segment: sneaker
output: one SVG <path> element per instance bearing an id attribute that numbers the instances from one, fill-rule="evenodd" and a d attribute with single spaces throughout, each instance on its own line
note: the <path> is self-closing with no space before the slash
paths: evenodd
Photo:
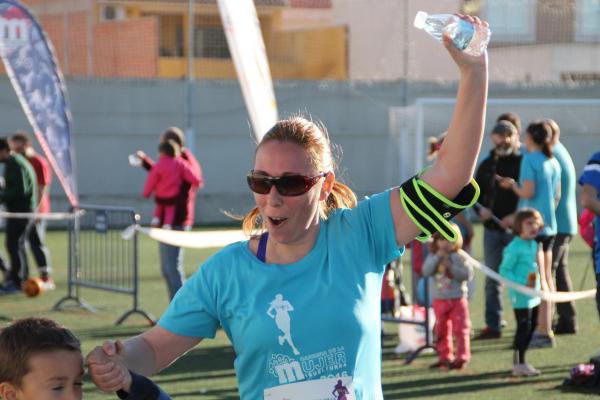
<path id="1" fill-rule="evenodd" d="M 160 218 L 157 217 L 153 217 L 150 223 L 151 226 L 154 227 L 160 227 Z"/>
<path id="2" fill-rule="evenodd" d="M 462 370 L 466 367 L 467 363 L 467 361 L 461 360 L 454 360 L 450 365 L 450 369 L 457 370 Z"/>
<path id="3" fill-rule="evenodd" d="M 6 282 L 0 286 L 0 296 L 15 294 L 19 293 L 21 292 L 21 288 L 15 282 L 11 281 Z"/>
<path id="4" fill-rule="evenodd" d="M 530 342 L 528 347 L 529 349 L 538 348 L 552 348 L 556 346 L 556 345 L 554 337 L 548 336 L 549 335 L 540 334 L 536 332 L 533 336 Z"/>
<path id="5" fill-rule="evenodd" d="M 173 229 L 172 228 L 172 225 L 168 224 L 164 224 L 162 227 L 162 229 L 169 230 Z"/>
<path id="6" fill-rule="evenodd" d="M 527 363 L 522 363 L 520 364 L 515 364 L 513 367 L 512 371 L 512 375 L 518 377 L 528 377 L 537 376 L 541 375 L 541 371 L 535 368 L 529 364 Z"/>
<path id="7" fill-rule="evenodd" d="M 56 288 L 56 286 L 52 278 L 48 276 L 44 276 L 40 278 L 41 282 L 41 288 L 45 291 L 51 290 L 55 290 Z"/>
<path id="8" fill-rule="evenodd" d="M 497 339 L 501 337 L 501 332 L 499 331 L 494 330 L 488 327 L 485 327 L 475 338 L 475 340 Z"/>
<path id="9" fill-rule="evenodd" d="M 445 369 L 443 370 L 451 369 L 452 362 L 451 362 L 448 360 L 441 360 L 429 366 L 430 369 Z"/>

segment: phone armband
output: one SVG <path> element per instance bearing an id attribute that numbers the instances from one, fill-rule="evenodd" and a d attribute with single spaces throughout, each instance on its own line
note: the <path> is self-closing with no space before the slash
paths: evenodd
<path id="1" fill-rule="evenodd" d="M 421 233 L 415 238 L 424 243 L 435 232 L 439 232 L 444 238 L 452 242 L 456 241 L 457 234 L 449 222 L 455 215 L 468 208 L 474 205 L 479 196 L 480 190 L 475 180 L 472 178 L 468 185 L 464 187 L 456 197 L 452 200 L 448 199 L 424 181 L 420 179 L 419 175 L 415 175 L 400 186 L 400 199 L 403 207 L 410 219 L 421 229 Z"/>

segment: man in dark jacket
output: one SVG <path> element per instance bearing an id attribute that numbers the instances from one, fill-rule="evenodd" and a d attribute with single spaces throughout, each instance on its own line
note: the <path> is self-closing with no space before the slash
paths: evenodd
<path id="1" fill-rule="evenodd" d="M 517 207 L 518 197 L 510 190 L 502 189 L 498 183 L 498 177 L 510 177 L 518 181 L 521 161 L 522 157 L 518 150 L 519 145 L 518 132 L 514 125 L 507 121 L 499 121 L 491 132 L 491 140 L 494 146 L 489 155 L 478 167 L 475 178 L 481 190 L 479 202 L 475 209 L 484 225 L 484 261 L 487 266 L 497 272 L 502 259 L 503 250 L 514 237 L 509 231 L 510 225 L 510 215 L 514 213 Z M 499 338 L 501 334 L 502 308 L 502 292 L 500 284 L 496 281 L 487 277 L 485 285 L 485 316 L 486 326 L 475 339 L 483 339 Z"/>
<path id="2" fill-rule="evenodd" d="M 5 163 L 4 174 L 5 187 L 0 193 L 0 201 L 5 204 L 6 211 L 16 213 L 31 213 L 35 210 L 37 203 L 37 190 L 35 173 L 31 165 L 24 156 L 11 152 L 7 138 L 0 136 L 0 162 Z M 11 294 L 20 292 L 22 283 L 28 278 L 29 269 L 25 249 L 26 232 L 31 220 L 30 218 L 6 218 L 6 247 L 9 254 L 10 264 L 6 280 L 0 288 L 0 295 Z"/>

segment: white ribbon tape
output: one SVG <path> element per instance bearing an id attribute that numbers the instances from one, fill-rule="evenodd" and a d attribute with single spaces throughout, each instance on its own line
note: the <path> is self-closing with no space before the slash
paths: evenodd
<path id="1" fill-rule="evenodd" d="M 14 212 L 0 211 L 0 218 L 22 218 L 31 219 L 54 220 L 63 220 L 74 219 L 84 214 L 86 212 L 83 210 L 79 210 L 73 213 L 62 212 L 60 213 L 45 213 L 33 212 L 29 213 L 25 212 Z"/>
<path id="2" fill-rule="evenodd" d="M 593 297 L 596 295 L 596 289 L 574 292 L 555 292 L 539 291 L 523 285 L 520 285 L 512 281 L 505 279 L 496 272 L 473 258 L 463 250 L 459 250 L 460 253 L 472 262 L 473 266 L 481 271 L 489 277 L 521 293 L 531 297 L 540 297 L 542 300 L 556 303 L 567 302 Z"/>
<path id="3" fill-rule="evenodd" d="M 132 238 L 135 231 L 140 232 L 159 242 L 179 247 L 192 248 L 204 248 L 223 247 L 227 245 L 239 241 L 246 240 L 249 238 L 240 230 L 197 231 L 192 231 L 169 230 L 157 228 L 149 228 L 136 225 L 131 225 L 120 233 L 124 239 L 128 240 Z"/>

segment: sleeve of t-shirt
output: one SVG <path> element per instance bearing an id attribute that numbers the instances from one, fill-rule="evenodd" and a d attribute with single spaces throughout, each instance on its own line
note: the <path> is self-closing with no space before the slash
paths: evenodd
<path id="1" fill-rule="evenodd" d="M 219 325 L 217 299 L 216 293 L 218 280 L 216 273 L 219 269 L 215 262 L 214 255 L 202 265 L 178 291 L 165 312 L 157 323 L 166 330 L 179 335 L 191 337 L 214 338 Z"/>
<path id="2" fill-rule="evenodd" d="M 171 400 L 171 397 L 169 396 L 163 391 L 151 380 L 143 376 L 130 371 L 132 379 L 130 392 L 128 393 L 122 390 L 117 391 L 118 399 L 129 400 Z"/>
<path id="3" fill-rule="evenodd" d="M 519 182 L 522 184 L 523 182 L 527 180 L 536 182 L 535 181 L 535 171 L 531 162 L 531 157 L 527 156 L 522 157 L 520 172 Z"/>
<path id="4" fill-rule="evenodd" d="M 359 202 L 356 208 L 345 212 L 340 234 L 347 235 L 357 235 L 356 242 L 365 247 L 365 251 L 370 251 L 375 264 L 383 266 L 402 255 L 404 251 L 404 247 L 399 248 L 397 244 L 390 203 L 390 194 L 392 189 L 376 194 Z"/>
<path id="5" fill-rule="evenodd" d="M 577 182 L 582 186 L 587 184 L 593 187 L 600 193 L 600 151 L 594 155 L 586 165 L 583 170 L 582 174 Z"/>
<path id="6" fill-rule="evenodd" d="M 504 278 L 511 281 L 515 282 L 516 278 L 514 268 L 518 263 L 519 257 L 519 253 L 515 247 L 509 245 L 504 249 L 503 254 L 502 261 L 499 267 L 499 274 Z"/>

